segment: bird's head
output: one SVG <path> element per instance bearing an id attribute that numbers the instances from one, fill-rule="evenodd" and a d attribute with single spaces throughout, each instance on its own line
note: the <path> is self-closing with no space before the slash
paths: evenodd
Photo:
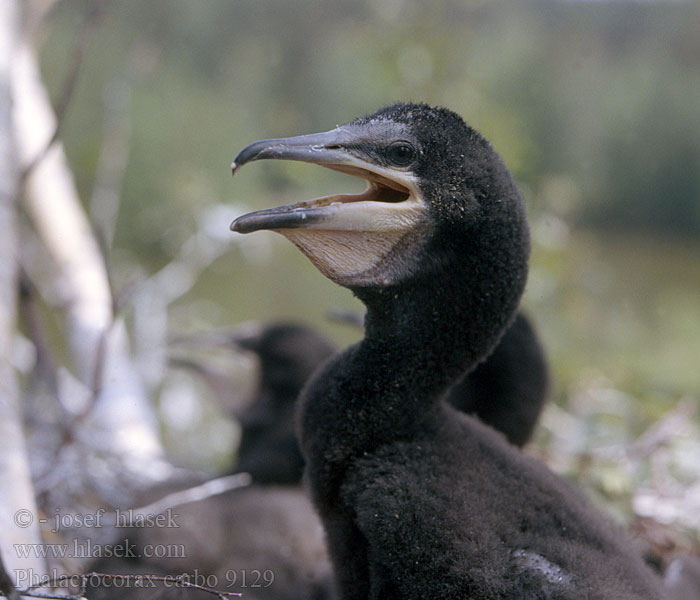
<path id="1" fill-rule="evenodd" d="M 234 232 L 247 233 L 260 230 L 276 230 L 297 245 L 322 273 L 337 283 L 354 289 L 386 287 L 442 269 L 456 256 L 468 257 L 480 241 L 487 245 L 501 235 L 514 237 L 527 262 L 527 230 L 519 194 L 510 174 L 488 142 L 452 111 L 420 104 L 397 103 L 324 133 L 254 142 L 240 152 L 232 165 L 233 174 L 244 164 L 260 159 L 283 159 L 315 163 L 366 180 L 368 189 L 358 194 L 336 194 L 291 205 L 257 211 L 240 217 L 230 225 Z"/>
<path id="2" fill-rule="evenodd" d="M 336 350 L 332 343 L 318 332 L 307 326 L 283 322 L 269 324 L 261 330 L 254 331 L 235 337 L 237 346 L 254 353 L 260 361 L 261 377 L 261 391 L 270 393 L 284 401 L 296 398 L 300 390 L 319 365 L 332 355 Z"/>

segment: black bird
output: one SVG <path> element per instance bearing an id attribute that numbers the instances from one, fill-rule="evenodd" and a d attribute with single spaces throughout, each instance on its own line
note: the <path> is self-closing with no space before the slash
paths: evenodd
<path id="1" fill-rule="evenodd" d="M 333 358 L 317 371 L 300 396 L 299 435 L 311 494 L 325 527 L 341 599 L 456 598 L 503 599 L 600 599 L 661 598 L 659 581 L 635 554 L 624 532 L 595 511 L 578 492 L 535 460 L 520 453 L 494 431 L 443 403 L 444 393 L 493 349 L 515 313 L 526 280 L 529 240 L 524 207 L 513 178 L 489 143 L 452 111 L 420 104 L 395 104 L 325 133 L 256 142 L 245 148 L 232 163 L 233 173 L 244 163 L 268 158 L 308 161 L 366 179 L 369 188 L 362 194 L 341 194 L 244 215 L 231 224 L 237 233 L 276 230 L 293 241 L 324 275 L 353 292 L 367 307 L 364 339 Z"/>
<path id="2" fill-rule="evenodd" d="M 545 352 L 533 325 L 523 312 L 519 310 L 512 324 L 508 327 L 493 352 L 465 376 L 450 391 L 446 401 L 462 412 L 472 415 L 504 434 L 510 443 L 517 446 L 524 446 L 531 438 L 549 393 L 549 370 Z M 336 320 L 362 326 L 362 322 L 357 314 L 337 311 L 332 316 Z"/>
<path id="3" fill-rule="evenodd" d="M 223 350 L 223 359 L 218 367 L 212 367 L 211 361 L 182 356 L 181 352 L 170 358 L 169 364 L 175 368 L 184 369 L 198 376 L 210 387 L 223 409 L 241 425 L 241 435 L 234 472 L 247 472 L 255 484 L 294 485 L 301 481 L 304 463 L 295 435 L 294 410 L 296 399 L 304 384 L 319 365 L 338 350 L 327 337 L 310 326 L 300 323 L 281 321 L 262 325 L 247 324 L 232 332 L 209 332 L 179 336 L 173 340 L 179 344 L 195 344 L 201 348 Z M 240 355 L 242 351 L 252 353 L 257 360 L 258 366 L 253 390 L 239 383 L 240 373 L 226 367 L 228 361 L 233 361 L 233 355 Z"/>
<path id="4" fill-rule="evenodd" d="M 300 323 L 281 321 L 237 332 L 200 334 L 177 340 L 219 346 L 237 353 L 243 350 L 253 353 L 259 361 L 259 375 L 252 399 L 244 403 L 246 408 L 229 411 L 241 424 L 241 438 L 234 472 L 248 472 L 256 484 L 294 485 L 301 481 L 304 463 L 295 434 L 294 411 L 296 399 L 304 384 L 316 369 L 337 350 L 331 341 L 311 326 Z M 547 397 L 549 380 L 548 367 L 544 352 L 534 327 L 523 313 L 519 312 L 493 352 L 449 391 L 448 402 L 460 411 L 473 415 L 500 432 L 514 445 L 523 446 L 531 437 Z M 193 371 L 209 383 L 224 407 L 237 406 L 241 404 L 228 396 L 241 394 L 229 376 L 191 358 L 170 359 L 173 366 Z M 361 317 L 352 314 L 353 324 Z"/>
<path id="5" fill-rule="evenodd" d="M 310 326 L 291 322 L 274 322 L 250 333 L 231 337 L 235 346 L 254 353 L 260 361 L 259 383 L 253 400 L 239 418 L 241 425 L 241 439 L 235 471 L 248 472 L 256 484 L 294 485 L 301 481 L 304 463 L 296 438 L 294 412 L 296 399 L 304 385 L 316 369 L 337 350 L 332 342 Z M 530 439 L 547 396 L 548 384 L 548 370 L 543 350 L 534 328 L 525 315 L 519 312 L 493 352 L 449 392 L 448 401 L 460 411 L 473 415 L 500 432 L 514 445 L 522 446 Z"/>
<path id="6" fill-rule="evenodd" d="M 260 361 L 260 372 L 258 388 L 253 401 L 240 417 L 241 434 L 236 471 L 248 472 L 255 483 L 264 484 L 293 485 L 301 481 L 304 463 L 295 434 L 294 407 L 298 394 L 315 369 L 336 351 L 334 345 L 326 338 L 309 326 L 287 323 L 274 323 L 264 327 L 261 331 L 244 337 L 238 336 L 235 341 L 238 346 L 254 353 Z"/>
<path id="7" fill-rule="evenodd" d="M 470 372 L 450 390 L 447 401 L 460 411 L 474 416 L 484 423 L 503 433 L 512 445 L 524 446 L 531 438 L 548 395 L 549 387 L 549 371 L 544 351 L 532 324 L 522 312 L 518 312 L 513 322 L 505 332 L 491 355 Z"/>
<path id="8" fill-rule="evenodd" d="M 184 573 L 201 575 L 224 590 L 243 590 L 247 596 L 270 600 L 303 597 L 321 599 L 331 597 L 325 546 L 319 522 L 303 491 L 299 489 L 304 463 L 294 432 L 294 405 L 298 394 L 315 369 L 337 350 L 331 341 L 310 326 L 291 322 L 276 322 L 242 332 L 207 334 L 185 340 L 213 344 L 238 352 L 242 349 L 254 353 L 260 362 L 259 377 L 254 399 L 239 417 L 242 428 L 236 471 L 246 471 L 257 485 L 173 507 L 177 528 L 135 528 L 127 532 L 128 545 L 141 557 L 137 560 L 108 559 L 90 566 L 98 572 L 163 575 Z M 449 399 L 458 409 L 474 414 L 505 434 L 512 443 L 524 443 L 532 431 L 545 395 L 547 366 L 533 327 L 520 312 L 491 355 L 451 391 Z M 138 587 L 123 585 L 118 594 L 134 599 L 156 597 L 158 585 Z M 145 548 L 184 548 L 183 552 L 164 557 L 145 556 Z M 193 369 L 206 378 L 205 365 L 178 358 L 174 365 Z M 245 575 L 253 581 L 258 577 L 261 587 L 247 590 L 238 586 Z M 96 599 L 115 597 L 110 588 L 98 588 L 89 594 Z M 180 595 L 191 598 L 191 589 Z"/>

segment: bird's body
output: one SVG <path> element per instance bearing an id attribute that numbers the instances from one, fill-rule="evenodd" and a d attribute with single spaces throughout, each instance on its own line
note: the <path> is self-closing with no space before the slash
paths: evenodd
<path id="1" fill-rule="evenodd" d="M 304 463 L 296 440 L 294 410 L 298 394 L 316 369 L 338 350 L 333 343 L 313 327 L 300 323 L 280 321 L 267 324 L 258 331 L 232 337 L 234 349 L 252 352 L 260 362 L 260 378 L 253 399 L 237 418 L 241 424 L 241 439 L 235 471 L 248 472 L 256 483 L 297 484 L 301 479 Z M 549 380 L 547 361 L 533 324 L 519 311 L 492 353 L 450 389 L 447 401 L 459 411 L 472 415 L 501 433 L 514 445 L 523 446 L 531 437 L 547 397 Z"/>
<path id="2" fill-rule="evenodd" d="M 515 450 L 494 430 L 440 402 L 444 387 L 438 376 L 445 373 L 444 346 L 452 348 L 451 359 L 456 362 L 461 336 L 444 332 L 439 338 L 430 336 L 432 318 L 427 320 L 424 338 L 412 312 L 411 326 L 400 322 L 406 311 L 400 308 L 396 319 L 385 314 L 368 328 L 365 340 L 335 358 L 315 376 L 302 399 L 302 440 L 313 499 L 327 530 L 328 542 L 343 598 L 402 598 L 409 597 L 503 599 L 562 598 L 654 598 L 655 580 L 630 544 L 626 535 L 591 508 L 579 493 L 536 461 Z M 427 315 L 433 314 L 432 289 L 415 290 Z M 390 367 L 399 361 L 403 368 L 399 372 Z M 425 365 L 435 365 L 427 377 Z"/>
<path id="3" fill-rule="evenodd" d="M 513 322 L 503 335 L 494 351 L 456 384 L 450 391 L 447 399 L 450 404 L 460 411 L 476 417 L 481 421 L 504 434 L 510 443 L 516 446 L 523 446 L 530 440 L 548 396 L 549 388 L 549 371 L 545 354 L 533 325 L 522 312 L 518 312 Z"/>
<path id="4" fill-rule="evenodd" d="M 330 341 L 311 327 L 293 323 L 279 322 L 266 325 L 259 333 L 237 338 L 237 346 L 254 353 L 260 364 L 260 376 L 254 399 L 240 417 L 241 429 L 241 438 L 235 470 L 249 473 L 254 481 L 261 484 L 298 485 L 302 477 L 304 462 L 296 439 L 294 414 L 296 398 L 305 383 L 319 365 L 337 350 Z"/>
<path id="5" fill-rule="evenodd" d="M 128 543 L 140 557 L 137 561 L 110 558 L 91 565 L 94 570 L 114 573 L 163 575 L 186 573 L 195 581 L 196 575 L 218 583 L 217 587 L 228 591 L 243 590 L 247 597 L 264 599 L 331 598 L 330 572 L 322 526 L 300 484 L 304 464 L 294 432 L 294 403 L 299 392 L 312 373 L 336 350 L 329 340 L 309 326 L 291 322 L 272 322 L 261 328 L 244 328 L 234 333 L 208 335 L 198 338 L 199 343 L 209 341 L 238 352 L 242 349 L 254 354 L 261 364 L 254 398 L 241 415 L 241 441 L 235 470 L 249 473 L 255 485 L 172 507 L 178 527 L 129 529 L 126 533 Z M 488 400 L 492 397 L 512 406 L 513 412 L 533 412 L 522 403 L 540 406 L 543 396 L 537 397 L 534 383 L 542 378 L 544 361 L 534 331 L 520 314 L 494 352 L 463 384 L 459 394 L 452 393 L 451 400 L 467 410 L 493 410 Z M 504 421 L 510 435 L 528 438 L 536 419 L 521 419 L 517 427 L 506 411 Z M 133 599 L 153 597 L 155 590 L 149 587 L 120 589 L 119 593 Z M 178 549 L 165 557 L 146 555 L 146 547 Z M 495 382 L 490 375 L 494 370 L 510 373 L 505 391 L 501 381 Z M 112 589 L 91 590 L 90 598 L 115 598 Z M 242 588 L 247 578 L 257 586 L 249 589 Z M 153 498 L 160 498 L 164 493 L 153 490 Z M 497 430 L 502 422 L 492 419 L 492 424 Z"/>
<path id="6" fill-rule="evenodd" d="M 370 184 L 364 195 L 338 195 L 243 216 L 232 224 L 235 231 L 277 230 L 296 244 L 328 278 L 351 289 L 367 307 L 365 338 L 325 364 L 306 386 L 300 397 L 299 433 L 311 495 L 325 527 L 341 600 L 417 598 L 539 599 L 660 599 L 659 582 L 628 547 L 625 536 L 594 510 L 581 495 L 539 463 L 509 446 L 501 436 L 443 402 L 448 389 L 491 352 L 514 317 L 526 279 L 529 244 L 524 208 L 513 179 L 489 143 L 451 111 L 412 104 L 397 104 L 323 134 L 257 142 L 240 152 L 233 167 L 265 157 L 309 161 L 365 178 Z"/>

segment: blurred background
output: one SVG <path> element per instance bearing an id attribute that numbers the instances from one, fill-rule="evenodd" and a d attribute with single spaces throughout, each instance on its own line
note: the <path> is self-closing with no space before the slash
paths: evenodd
<path id="1" fill-rule="evenodd" d="M 154 377 L 147 332 L 154 320 L 138 306 L 160 301 L 170 337 L 234 328 L 248 321 L 297 320 L 313 324 L 342 347 L 362 336 L 357 328 L 328 320 L 328 311 L 339 308 L 360 314 L 362 307 L 349 293 L 323 278 L 289 242 L 271 233 L 242 236 L 229 232 L 230 220 L 244 212 L 339 191 L 359 191 L 363 183 L 310 165 L 269 162 L 246 167 L 232 181 L 229 166 L 237 151 L 253 140 L 326 130 L 395 100 L 423 101 L 452 108 L 490 139 L 514 173 L 527 202 L 533 237 L 532 269 L 523 305 L 541 334 L 552 368 L 552 400 L 530 451 L 543 457 L 554 469 L 579 481 L 591 496 L 628 523 L 661 522 L 696 545 L 700 510 L 700 439 L 697 408 L 700 384 L 700 3 L 693 1 L 598 1 L 526 0 L 516 3 L 456 0 L 207 0 L 65 1 L 34 4 L 34 33 L 43 79 L 55 107 L 60 107 L 68 81 L 75 74 L 70 100 L 60 122 L 60 134 L 83 204 L 104 249 L 112 287 L 126 321 L 142 377 L 156 381 L 149 393 L 169 457 L 179 465 L 225 471 L 234 459 L 238 429 L 202 380 L 178 369 Z M 58 307 L 42 298 L 49 347 L 60 357 L 64 331 Z M 225 359 L 244 389 L 251 367 L 242 356 Z M 161 298 L 143 297 L 143 283 L 156 281 Z M 191 348 L 176 347 L 175 354 L 191 358 Z M 76 70 L 76 47 L 84 49 Z"/>

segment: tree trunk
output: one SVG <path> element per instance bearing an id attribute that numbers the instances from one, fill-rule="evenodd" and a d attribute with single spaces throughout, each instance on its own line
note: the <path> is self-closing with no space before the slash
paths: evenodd
<path id="1" fill-rule="evenodd" d="M 37 511 L 31 481 L 21 416 L 17 383 L 11 360 L 12 346 L 15 330 L 17 275 L 17 240 L 14 203 L 17 196 L 19 177 L 19 166 L 16 162 L 12 121 L 11 67 L 15 55 L 19 23 L 18 7 L 15 0 L 3 0 L 0 4 L 0 549 L 9 574 L 19 586 L 24 587 L 47 575 L 44 560 L 34 556 L 22 557 L 17 545 L 41 544 Z"/>
<path id="2" fill-rule="evenodd" d="M 170 473 L 159 438 L 157 423 L 138 373 L 131 358 L 124 322 L 113 314 L 113 299 L 103 255 L 81 203 L 60 141 L 56 141 L 30 172 L 25 181 L 24 196 L 25 207 L 44 246 L 57 266 L 57 276 L 65 301 L 70 349 L 77 377 L 95 397 L 88 419 L 83 420 L 79 436 L 82 441 L 117 458 L 125 468 L 121 478 L 131 482 L 136 489 L 168 477 Z M 26 41 L 20 44 L 14 63 L 14 120 L 20 166 L 26 167 L 42 154 L 56 127 L 56 120 L 41 79 L 35 54 Z"/>

